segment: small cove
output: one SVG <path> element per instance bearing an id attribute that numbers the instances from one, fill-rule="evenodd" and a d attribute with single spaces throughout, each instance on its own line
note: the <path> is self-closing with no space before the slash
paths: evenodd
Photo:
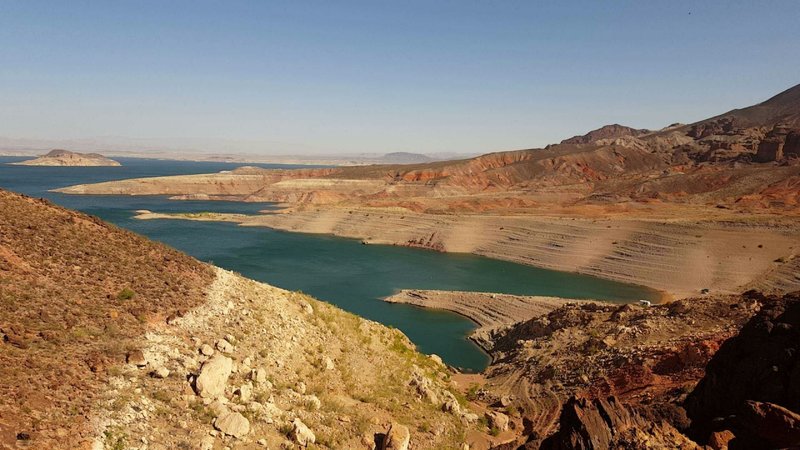
<path id="1" fill-rule="evenodd" d="M 582 275 L 547 270 L 466 254 L 445 254 L 410 248 L 376 245 L 363 246 L 356 240 L 329 236 L 293 233 L 257 227 L 240 227 L 232 223 L 201 222 L 181 220 L 137 220 L 132 218 L 134 210 L 146 209 L 156 212 L 217 212 L 255 214 L 260 210 L 273 208 L 271 204 L 216 201 L 172 201 L 163 196 L 71 196 L 48 192 L 49 189 L 70 185 L 136 177 L 215 172 L 234 168 L 245 164 L 118 158 L 124 166 L 117 168 L 76 168 L 15 166 L 0 164 L 0 187 L 33 196 L 47 198 L 60 205 L 80 210 L 177 248 L 197 258 L 283 288 L 302 291 L 362 316 L 400 329 L 408 335 L 423 352 L 439 354 L 448 364 L 474 371 L 482 370 L 488 362 L 488 356 L 464 337 L 476 326 L 470 320 L 452 313 L 384 303 L 381 299 L 400 289 L 431 289 L 500 292 L 513 294 L 605 299 L 620 302 L 657 298 L 658 294 L 650 289 Z M 24 158 L 0 157 L 0 163 L 17 161 Z M 264 167 L 286 168 L 299 167 L 261 164 L 252 164 Z"/>

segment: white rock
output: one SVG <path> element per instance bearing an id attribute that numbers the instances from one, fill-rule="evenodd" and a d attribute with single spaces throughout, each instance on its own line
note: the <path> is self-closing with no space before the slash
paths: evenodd
<path id="1" fill-rule="evenodd" d="M 247 418 L 246 418 L 241 414 L 237 412 L 232 412 L 219 416 L 214 422 L 214 426 L 220 431 L 228 435 L 238 438 L 242 438 L 250 432 L 250 424 Z"/>
<path id="2" fill-rule="evenodd" d="M 214 445 L 215 440 L 213 436 L 206 436 L 201 440 L 200 447 L 199 445 L 200 450 L 212 450 Z"/>
<path id="3" fill-rule="evenodd" d="M 323 370 L 327 370 L 326 371 L 334 369 L 334 363 L 330 357 L 326 356 L 322 358 L 322 366 Z"/>
<path id="4" fill-rule="evenodd" d="M 296 386 L 296 391 L 301 394 L 305 394 L 306 390 L 306 385 L 305 383 L 301 381 L 302 382 L 298 382 Z"/>
<path id="5" fill-rule="evenodd" d="M 488 421 L 490 428 L 495 428 L 501 431 L 507 431 L 509 427 L 509 417 L 502 413 L 494 411 L 488 411 L 485 415 Z"/>
<path id="6" fill-rule="evenodd" d="M 442 411 L 451 413 L 457 415 L 461 413 L 461 409 L 460 405 L 456 399 L 452 398 L 448 398 L 442 406 Z"/>
<path id="7" fill-rule="evenodd" d="M 396 423 L 392 423 L 387 431 L 383 447 L 387 450 L 408 450 L 410 441 L 410 434 L 409 430 L 406 426 Z"/>
<path id="8" fill-rule="evenodd" d="M 233 346 L 228 340 L 224 339 L 219 339 L 216 344 L 216 348 L 220 351 L 224 353 L 229 353 L 233 352 Z"/>
<path id="9" fill-rule="evenodd" d="M 261 368 L 256 368 L 258 369 L 253 369 L 251 372 L 251 380 L 259 384 L 263 384 L 263 383 L 267 382 L 267 373 L 265 369 Z"/>
<path id="10" fill-rule="evenodd" d="M 242 402 L 248 402 L 252 398 L 253 388 L 252 384 L 248 383 L 241 385 L 237 391 Z"/>
<path id="11" fill-rule="evenodd" d="M 311 444 L 315 443 L 316 439 L 314 434 L 299 418 L 295 418 L 292 424 L 291 438 L 297 443 L 303 446 L 307 446 Z"/>
<path id="12" fill-rule="evenodd" d="M 230 412 L 227 406 L 224 402 L 218 399 L 208 405 L 208 408 L 215 417 L 221 416 Z"/>
<path id="13" fill-rule="evenodd" d="M 211 346 L 207 344 L 203 344 L 200 348 L 199 350 L 201 354 L 207 356 L 211 356 L 214 354 L 214 350 Z"/>
<path id="14" fill-rule="evenodd" d="M 232 359 L 221 355 L 216 355 L 204 363 L 195 382 L 196 391 L 202 398 L 215 398 L 223 395 L 232 370 Z"/>
<path id="15" fill-rule="evenodd" d="M 475 423 L 479 420 L 479 416 L 477 414 L 473 413 L 463 413 L 461 417 L 468 423 Z"/>
<path id="16" fill-rule="evenodd" d="M 153 377 L 163 379 L 168 377 L 170 373 L 170 372 L 167 368 L 162 366 L 153 371 L 151 374 Z"/>

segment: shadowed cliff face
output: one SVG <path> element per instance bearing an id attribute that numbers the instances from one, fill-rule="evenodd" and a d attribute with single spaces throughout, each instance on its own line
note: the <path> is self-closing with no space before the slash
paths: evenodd
<path id="1" fill-rule="evenodd" d="M 730 442 L 731 448 L 782 448 L 800 445 L 800 355 L 797 350 L 800 339 L 800 296 L 796 293 L 779 298 L 763 298 L 763 309 L 746 324 L 737 336 L 725 342 L 706 367 L 706 375 L 686 400 L 686 410 L 692 422 L 689 434 L 702 443 L 706 443 L 713 432 L 731 431 L 735 438 Z"/>

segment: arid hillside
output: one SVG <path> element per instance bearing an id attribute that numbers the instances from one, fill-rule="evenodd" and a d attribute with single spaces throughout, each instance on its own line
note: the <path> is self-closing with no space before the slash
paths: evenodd
<path id="1" fill-rule="evenodd" d="M 90 217 L 57 207 L 46 202 L 0 190 L 0 332 L 2 336 L 0 353 L 0 445 L 11 445 L 22 436 L 41 442 L 74 443 L 88 435 L 85 419 L 111 368 L 123 364 L 150 322 L 162 322 L 168 317 L 180 314 L 203 303 L 206 288 L 214 278 L 212 269 L 181 253 Z"/>
<path id="2" fill-rule="evenodd" d="M 93 218 L 39 200 L 0 190 L 0 429 L 0 448 L 203 448 L 287 448 L 314 445 L 318 448 L 367 448 L 384 443 L 390 448 L 453 448 L 462 446 L 467 429 L 479 427 L 478 418 L 450 382 L 451 372 L 437 358 L 420 355 L 402 333 L 352 315 L 304 295 L 278 289 L 199 262 L 179 252 Z"/>

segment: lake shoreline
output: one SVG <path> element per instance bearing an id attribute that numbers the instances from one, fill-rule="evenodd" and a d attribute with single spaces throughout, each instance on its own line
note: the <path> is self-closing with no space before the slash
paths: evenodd
<path id="1" fill-rule="evenodd" d="M 468 337 L 490 356 L 493 349 L 493 335 L 502 329 L 514 324 L 547 314 L 551 311 L 566 304 L 591 301 L 585 300 L 544 296 L 526 296 L 498 293 L 463 291 L 404 289 L 382 300 L 388 303 L 403 304 L 429 309 L 444 310 L 455 313 L 470 320 L 477 326 Z"/>
<path id="2" fill-rule="evenodd" d="M 645 300 L 658 303 L 700 295 L 705 288 L 715 294 L 732 294 L 751 287 L 767 290 L 774 289 L 784 272 L 791 272 L 798 259 L 787 260 L 786 267 L 776 267 L 776 263 L 798 239 L 796 230 L 760 224 L 724 224 L 674 220 L 668 221 L 621 218 L 596 219 L 571 217 L 470 215 L 434 215 L 391 209 L 363 208 L 329 208 L 303 210 L 285 209 L 265 214 L 241 215 L 205 213 L 189 217 L 183 214 L 139 212 L 135 219 L 178 219 L 204 221 L 221 221 L 293 232 L 332 235 L 360 240 L 364 244 L 391 245 L 425 249 L 448 253 L 468 253 L 539 268 L 586 275 L 649 288 L 655 293 Z M 743 241 L 754 227 L 762 229 L 759 251 L 746 262 L 736 257 L 737 250 L 726 242 Z M 473 230 L 471 236 L 464 233 L 469 229 Z M 702 240 L 704 248 L 697 247 Z"/>

